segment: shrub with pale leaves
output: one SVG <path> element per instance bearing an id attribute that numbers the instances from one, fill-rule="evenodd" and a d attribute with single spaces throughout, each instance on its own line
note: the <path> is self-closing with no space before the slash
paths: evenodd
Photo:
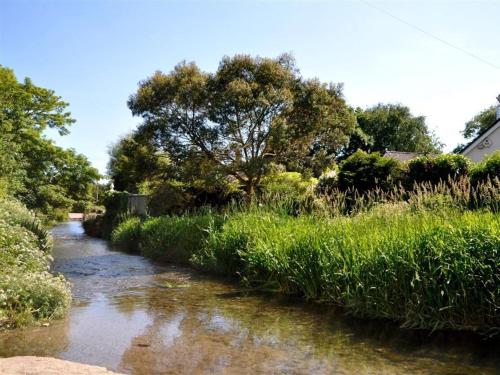
<path id="1" fill-rule="evenodd" d="M 69 285 L 63 276 L 54 276 L 48 271 L 52 259 L 50 252 L 52 245 L 52 239 L 49 233 L 31 212 L 16 200 L 2 199 L 0 204 L 0 328 L 11 328 L 33 323 L 37 321 L 62 317 L 70 305 L 71 297 Z"/>

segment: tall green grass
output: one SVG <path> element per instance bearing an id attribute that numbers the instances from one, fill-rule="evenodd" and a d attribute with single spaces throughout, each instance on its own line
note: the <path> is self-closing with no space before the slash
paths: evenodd
<path id="1" fill-rule="evenodd" d="M 190 262 L 194 267 L 209 272 L 236 277 L 253 287 L 278 291 L 341 306 L 349 313 L 360 317 L 389 319 L 399 322 L 405 327 L 428 329 L 461 329 L 500 332 L 500 225 L 498 180 L 479 186 L 443 184 L 436 186 L 419 185 L 412 191 L 373 192 L 357 199 L 345 215 L 342 201 L 353 198 L 345 195 L 336 200 L 337 206 L 324 207 L 325 201 L 320 202 L 320 209 L 297 209 L 296 202 L 280 201 L 277 206 L 271 201 L 233 207 L 224 214 L 207 213 L 160 217 L 145 220 L 129 219 L 114 229 L 113 238 L 115 243 L 132 242 L 144 255 L 173 261 Z"/>
<path id="2" fill-rule="evenodd" d="M 344 306 L 352 314 L 364 317 L 387 318 L 401 322 L 406 327 L 437 329 L 448 328 L 472 329 L 500 327 L 500 312 L 498 304 L 500 296 L 500 223 L 498 215 L 486 212 L 425 212 L 413 213 L 406 208 L 388 206 L 354 217 L 319 221 L 312 217 L 291 218 L 270 214 L 244 213 L 231 217 L 218 232 L 212 233 L 205 247 L 193 257 L 194 264 L 208 271 L 236 275 L 253 285 L 277 289 L 288 294 L 299 294 L 309 299 L 321 300 Z"/>
<path id="3" fill-rule="evenodd" d="M 130 218 L 124 221 L 113 230 L 111 237 L 113 243 L 128 251 L 139 251 L 144 255 L 151 258 L 166 261 L 187 264 L 193 254 L 204 246 L 205 240 L 209 233 L 217 230 L 220 226 L 222 222 L 222 216 L 210 213 L 205 214 L 176 216 L 167 216 L 151 218 L 147 220 L 142 220 L 138 218 Z"/>
<path id="4" fill-rule="evenodd" d="M 209 215 L 155 218 L 142 222 L 132 219 L 118 227 L 114 234 L 115 242 L 124 231 L 120 228 L 134 227 L 133 233 L 140 231 L 138 245 L 144 255 L 184 263 L 190 258 L 191 264 L 200 269 L 218 274 L 235 276 L 254 287 L 269 289 L 343 306 L 347 312 L 360 317 L 385 318 L 397 321 L 406 327 L 432 329 L 500 329 L 500 219 L 498 215 L 488 211 L 430 210 L 414 211 L 410 204 L 385 204 L 363 214 L 332 219 L 319 219 L 313 216 L 292 217 L 261 210 L 253 210 L 230 214 L 223 223 Z"/>

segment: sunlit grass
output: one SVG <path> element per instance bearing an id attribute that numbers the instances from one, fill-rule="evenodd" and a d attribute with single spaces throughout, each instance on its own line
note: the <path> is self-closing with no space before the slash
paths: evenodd
<path id="1" fill-rule="evenodd" d="M 421 186 L 411 193 L 402 191 L 398 200 L 386 193 L 374 192 L 372 198 L 362 197 L 347 214 L 322 210 L 289 210 L 297 207 L 296 202 L 266 202 L 232 207 L 223 214 L 210 213 L 160 217 L 144 220 L 130 219 L 114 230 L 114 242 L 133 240 L 144 255 L 174 261 L 190 261 L 192 265 L 204 271 L 236 277 L 253 287 L 301 296 L 309 299 L 342 306 L 347 313 L 362 317 L 391 319 L 406 327 L 429 329 L 462 329 L 494 332 L 500 329 L 500 218 L 498 212 L 498 185 L 482 186 L 482 202 L 474 203 L 475 193 L 471 187 L 447 186 L 428 188 Z"/>

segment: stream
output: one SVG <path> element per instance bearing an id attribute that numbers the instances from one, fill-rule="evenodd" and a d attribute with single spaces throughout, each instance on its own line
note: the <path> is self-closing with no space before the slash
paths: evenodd
<path id="1" fill-rule="evenodd" d="M 106 241 L 84 235 L 80 222 L 74 221 L 58 225 L 53 230 L 55 241 L 53 271 L 64 274 L 72 284 L 73 304 L 66 319 L 51 322 L 48 327 L 34 327 L 0 333 L 0 356 L 32 355 L 53 357 L 105 367 L 112 370 L 129 374 L 416 374 L 500 374 L 500 350 L 497 343 L 487 342 L 475 335 L 462 333 L 433 333 L 405 330 L 386 322 L 361 320 L 347 317 L 330 306 L 320 306 L 289 297 L 245 291 L 236 283 L 203 275 L 179 266 L 156 264 L 141 256 L 123 253 L 112 249 Z"/>

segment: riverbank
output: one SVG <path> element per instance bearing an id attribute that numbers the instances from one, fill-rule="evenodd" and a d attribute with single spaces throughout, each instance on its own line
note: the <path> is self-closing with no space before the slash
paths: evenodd
<path id="1" fill-rule="evenodd" d="M 59 224 L 54 228 L 53 271 L 63 273 L 72 286 L 73 302 L 66 318 L 52 321 L 49 326 L 31 326 L 23 329 L 0 332 L 0 357 L 25 356 L 43 356 L 103 367 L 116 372 L 130 374 L 280 374 L 284 372 L 296 374 L 446 374 L 497 374 L 500 367 L 498 355 L 498 340 L 486 340 L 469 332 L 433 332 L 400 330 L 397 325 L 386 321 L 358 319 L 347 316 L 328 304 L 308 303 L 303 299 L 276 293 L 263 293 L 243 288 L 232 280 L 197 272 L 190 267 L 154 262 L 142 256 L 119 251 L 107 241 L 83 235 L 80 221 Z"/>
<path id="2" fill-rule="evenodd" d="M 6 375 L 24 375 L 28 374 L 33 375 L 63 374 L 70 375 L 112 375 L 117 373 L 109 371 L 105 368 L 96 366 L 92 366 L 53 358 L 28 356 L 18 356 L 20 357 L 0 358 L 0 373 Z"/>
<path id="3" fill-rule="evenodd" d="M 51 261 L 52 237 L 39 220 L 24 206 L 13 199 L 0 199 L 0 262 L 1 266 L 0 271 L 0 329 L 14 328 L 59 318 L 63 316 L 69 307 L 71 300 L 70 288 L 64 277 L 52 275 L 49 271 Z"/>
<path id="4" fill-rule="evenodd" d="M 431 330 L 447 329 L 476 331 L 489 335 L 498 334 L 500 327 L 500 312 L 496 301 L 500 300 L 500 219 L 498 214 L 487 211 L 464 211 L 450 208 L 414 209 L 409 204 L 381 205 L 373 210 L 349 217 L 325 218 L 304 215 L 297 217 L 276 214 L 263 209 L 222 215 L 210 213 L 199 215 L 169 216 L 147 219 L 131 218 L 123 222 L 113 231 L 112 242 L 129 251 L 134 249 L 151 258 L 190 264 L 198 269 L 222 275 L 234 276 L 253 288 L 279 291 L 284 294 L 299 295 L 308 299 L 341 306 L 347 313 L 358 317 L 388 319 L 399 323 L 404 327 Z"/>

